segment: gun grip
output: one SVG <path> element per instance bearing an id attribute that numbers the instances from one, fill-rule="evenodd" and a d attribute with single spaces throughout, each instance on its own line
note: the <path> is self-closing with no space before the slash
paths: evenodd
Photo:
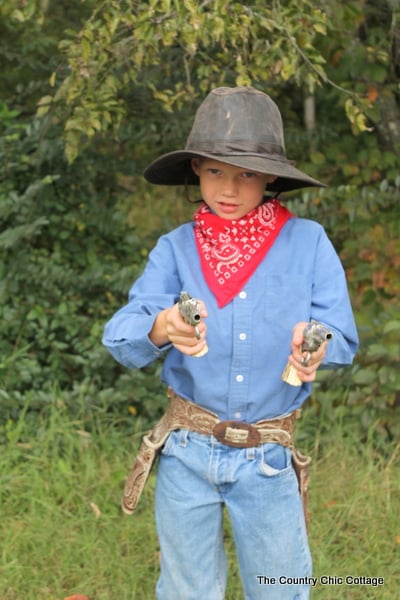
<path id="1" fill-rule="evenodd" d="M 203 348 L 202 350 L 201 350 L 197 353 L 191 356 L 196 357 L 201 357 L 208 353 L 208 348 L 207 343 Z"/>
<path id="2" fill-rule="evenodd" d="M 288 362 L 282 374 L 282 380 L 290 385 L 298 387 L 302 385 L 302 382 L 298 376 L 297 371 L 292 364 Z"/>

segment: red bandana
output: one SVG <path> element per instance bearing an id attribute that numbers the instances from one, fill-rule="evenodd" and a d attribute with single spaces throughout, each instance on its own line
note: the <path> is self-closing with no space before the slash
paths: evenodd
<path id="1" fill-rule="evenodd" d="M 194 214 L 195 228 L 195 237 L 201 261 L 202 271 L 208 285 L 215 296 L 220 307 L 222 307 L 231 301 L 244 286 L 268 252 L 286 221 L 293 216 L 278 200 L 272 200 L 264 203 L 239 220 L 230 220 L 221 218 L 211 212 L 207 205 L 203 204 Z"/>

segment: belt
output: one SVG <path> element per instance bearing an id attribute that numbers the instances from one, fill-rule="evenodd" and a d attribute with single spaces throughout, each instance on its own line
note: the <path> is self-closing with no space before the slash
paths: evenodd
<path id="1" fill-rule="evenodd" d="M 165 414 L 149 433 L 144 437 L 133 465 L 126 480 L 122 502 L 122 508 L 126 514 L 131 514 L 135 511 L 142 492 L 158 454 L 172 431 L 180 429 L 185 429 L 202 434 L 214 436 L 217 440 L 226 445 L 238 448 L 249 448 L 265 443 L 276 443 L 291 448 L 292 460 L 299 483 L 299 488 L 303 502 L 305 515 L 307 521 L 307 496 L 310 474 L 310 467 L 311 457 L 303 456 L 294 446 L 294 428 L 296 419 L 300 417 L 301 410 L 297 410 L 286 416 L 275 419 L 258 421 L 254 424 L 238 421 L 221 421 L 216 414 L 195 404 L 177 395 L 173 390 L 169 388 L 168 393 L 170 401 Z"/>
<path id="2" fill-rule="evenodd" d="M 268 420 L 261 420 L 253 424 L 241 421 L 231 420 L 221 421 L 216 414 L 195 404 L 177 395 L 173 390 L 169 388 L 168 395 L 170 402 L 165 417 L 167 426 L 172 430 L 185 429 L 199 433 L 213 436 L 220 442 L 226 445 L 238 448 L 249 448 L 265 443 L 277 443 L 287 447 L 292 447 L 295 426 L 295 422 L 300 416 L 302 410 L 298 409 L 286 416 Z"/>

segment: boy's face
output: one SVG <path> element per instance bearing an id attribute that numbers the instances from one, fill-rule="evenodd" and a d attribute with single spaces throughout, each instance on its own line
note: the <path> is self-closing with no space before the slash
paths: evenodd
<path id="1" fill-rule="evenodd" d="M 266 184 L 274 181 L 277 177 L 248 170 L 211 159 L 192 159 L 191 164 L 193 170 L 200 180 L 200 187 L 203 199 L 210 209 L 221 218 L 232 220 L 241 218 L 261 204 L 264 195 Z"/>

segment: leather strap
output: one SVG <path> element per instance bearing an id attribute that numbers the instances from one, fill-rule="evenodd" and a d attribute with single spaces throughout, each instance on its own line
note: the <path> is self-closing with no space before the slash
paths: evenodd
<path id="1" fill-rule="evenodd" d="M 300 416 L 302 410 L 297 410 L 284 417 L 268 420 L 261 420 L 253 424 L 240 421 L 220 421 L 216 414 L 178 396 L 173 390 L 169 388 L 168 395 L 170 402 L 165 416 L 171 430 L 182 429 L 187 429 L 198 433 L 215 436 L 220 442 L 233 447 L 242 448 L 253 447 L 265 443 L 277 443 L 287 447 L 293 447 L 293 441 L 295 422 Z"/>

